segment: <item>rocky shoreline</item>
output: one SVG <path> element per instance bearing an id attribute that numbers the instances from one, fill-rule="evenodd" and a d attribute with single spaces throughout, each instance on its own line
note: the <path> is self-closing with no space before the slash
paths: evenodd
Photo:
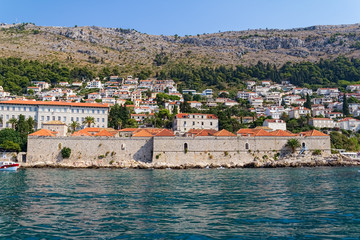
<path id="1" fill-rule="evenodd" d="M 339 155 L 332 155 L 328 157 L 314 156 L 292 156 L 276 160 L 272 159 L 263 160 L 263 159 L 256 158 L 252 161 L 239 164 L 231 162 L 227 164 L 221 164 L 200 162 L 196 164 L 186 164 L 174 165 L 166 163 L 148 163 L 132 161 L 111 163 L 113 162 L 89 161 L 75 162 L 71 163 L 63 162 L 59 162 L 55 163 L 51 162 L 41 162 L 31 165 L 22 163 L 21 168 L 67 168 L 71 169 L 76 168 L 81 168 L 96 169 L 103 168 L 126 169 L 190 169 L 213 168 L 281 168 L 288 167 L 292 168 L 297 167 L 311 167 L 334 166 L 360 166 L 360 161 L 352 159 Z"/>

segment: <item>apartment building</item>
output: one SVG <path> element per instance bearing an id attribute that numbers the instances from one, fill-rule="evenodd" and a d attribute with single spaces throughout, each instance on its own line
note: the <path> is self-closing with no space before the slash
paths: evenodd
<path id="1" fill-rule="evenodd" d="M 88 116 L 94 117 L 95 121 L 94 127 L 107 127 L 108 123 L 108 115 L 109 107 L 107 104 L 89 103 L 65 102 L 47 101 L 49 102 L 37 101 L 11 100 L 9 101 L 0 101 L 0 117 L 2 117 L 3 121 L 1 128 L 12 127 L 8 122 L 11 118 L 19 119 L 19 115 L 23 115 L 27 118 L 32 117 L 37 123 L 36 129 L 43 128 L 43 124 L 50 121 L 60 121 L 68 125 L 73 121 L 77 121 L 80 125 L 85 119 Z"/>
<path id="2" fill-rule="evenodd" d="M 180 113 L 175 116 L 173 123 L 173 130 L 176 132 L 184 133 L 191 129 L 214 129 L 218 131 L 218 119 L 215 115 L 211 114 L 189 113 Z"/>

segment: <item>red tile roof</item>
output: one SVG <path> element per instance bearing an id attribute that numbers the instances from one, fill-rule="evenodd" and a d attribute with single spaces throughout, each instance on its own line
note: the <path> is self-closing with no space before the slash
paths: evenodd
<path id="1" fill-rule="evenodd" d="M 47 129 L 43 129 L 39 130 L 31 134 L 28 135 L 30 136 L 48 136 L 55 137 L 57 132 L 54 132 Z"/>
<path id="2" fill-rule="evenodd" d="M 142 130 L 141 130 L 133 134 L 132 137 L 153 137 L 153 135 L 146 130 L 144 129 Z"/>
<path id="3" fill-rule="evenodd" d="M 222 137 L 226 137 L 230 136 L 234 137 L 232 136 L 236 136 L 236 135 L 224 129 L 223 129 L 219 131 L 214 134 L 214 136 Z"/>
<path id="4" fill-rule="evenodd" d="M 59 106 L 63 106 L 82 107 L 91 107 L 108 108 L 109 106 L 108 104 L 92 103 L 86 103 L 70 102 L 50 101 L 31 101 L 15 100 L 11 100 L 9 101 L 0 101 L 0 104 L 7 104 L 26 105 L 44 105 Z"/>
<path id="5" fill-rule="evenodd" d="M 159 133 L 158 132 L 155 136 L 159 137 L 166 136 L 175 136 L 173 131 L 166 129 L 161 130 Z"/>
<path id="6" fill-rule="evenodd" d="M 310 130 L 312 131 L 301 132 L 300 134 L 304 135 L 305 136 L 330 136 L 317 130 Z"/>
<path id="7" fill-rule="evenodd" d="M 95 136 L 102 136 L 113 137 L 116 135 L 112 133 L 111 133 L 108 131 L 104 129 L 94 135 Z"/>

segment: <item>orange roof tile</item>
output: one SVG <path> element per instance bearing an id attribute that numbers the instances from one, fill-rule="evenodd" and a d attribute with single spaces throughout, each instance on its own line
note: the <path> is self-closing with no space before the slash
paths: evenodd
<path id="1" fill-rule="evenodd" d="M 236 135 L 224 129 L 223 129 L 219 131 L 214 134 L 214 136 L 222 137 L 223 135 L 224 137 L 227 136 L 225 137 L 232 136 L 236 136 Z"/>
<path id="2" fill-rule="evenodd" d="M 156 136 L 161 136 L 159 137 L 168 136 L 175 136 L 173 131 L 166 129 L 162 129 L 160 132 L 155 135 Z"/>
<path id="3" fill-rule="evenodd" d="M 118 131 L 121 132 L 133 132 L 139 129 L 137 128 L 125 128 Z"/>
<path id="4" fill-rule="evenodd" d="M 114 134 L 113 134 L 108 131 L 104 129 L 94 135 L 95 136 L 101 136 L 114 137 Z"/>
<path id="5" fill-rule="evenodd" d="M 53 132 L 47 129 L 43 129 L 39 130 L 31 134 L 28 135 L 31 136 L 49 136 L 53 137 L 57 136 L 55 134 L 58 132 Z"/>
<path id="6" fill-rule="evenodd" d="M 108 108 L 109 106 L 108 104 L 92 103 L 84 103 L 70 102 L 50 101 L 32 101 L 14 100 L 10 100 L 8 101 L 0 101 L 0 104 L 9 104 L 28 105 L 44 105 L 59 106 L 63 106 L 82 107 L 97 107 Z"/>
<path id="7" fill-rule="evenodd" d="M 314 130 L 303 132 L 299 133 L 305 136 L 330 136 L 326 134 L 314 129 Z"/>
<path id="8" fill-rule="evenodd" d="M 93 136 L 89 133 L 84 131 L 79 130 L 81 131 L 74 132 L 71 136 Z"/>
<path id="9" fill-rule="evenodd" d="M 202 129 L 202 130 L 198 132 L 195 136 L 197 137 L 198 136 L 212 136 L 218 131 L 211 129 Z"/>
<path id="10" fill-rule="evenodd" d="M 279 130 L 275 130 L 275 131 L 270 132 L 273 136 L 290 137 L 298 136 L 298 134 L 291 133 L 290 131 Z"/>
<path id="11" fill-rule="evenodd" d="M 132 137 L 153 137 L 153 135 L 146 130 L 141 130 L 137 132 L 132 135 Z"/>

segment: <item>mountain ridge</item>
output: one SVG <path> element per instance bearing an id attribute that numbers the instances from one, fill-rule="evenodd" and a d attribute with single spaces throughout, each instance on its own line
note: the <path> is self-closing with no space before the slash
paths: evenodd
<path id="1" fill-rule="evenodd" d="M 160 69 L 168 65 L 180 63 L 203 66 L 216 66 L 223 65 L 230 66 L 255 64 L 259 61 L 278 65 L 282 65 L 287 62 L 301 62 L 306 61 L 315 62 L 321 59 L 331 59 L 341 56 L 360 58 L 360 24 L 332 25 L 318 25 L 302 28 L 297 28 L 285 30 L 275 29 L 257 29 L 241 31 L 230 31 L 207 34 L 200 34 L 193 36 L 181 36 L 152 35 L 128 29 L 98 27 L 94 26 L 66 27 L 37 26 L 28 23 L 11 25 L 0 24 L 0 57 L 19 57 L 23 59 L 46 61 L 52 62 L 57 61 L 66 65 L 88 66 L 92 68 L 100 68 L 106 66 L 116 66 L 129 73 L 143 69 Z M 166 57 L 157 62 L 156 57 Z"/>

